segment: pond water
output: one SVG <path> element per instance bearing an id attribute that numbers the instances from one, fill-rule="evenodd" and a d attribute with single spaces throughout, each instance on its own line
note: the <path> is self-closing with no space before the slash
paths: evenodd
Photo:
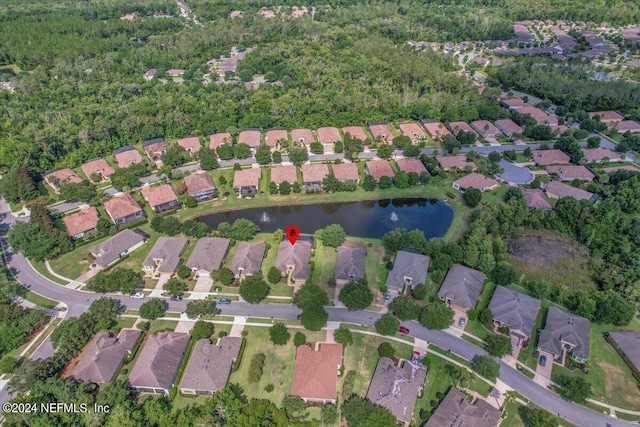
<path id="1" fill-rule="evenodd" d="M 439 200 L 422 198 L 397 198 L 380 200 L 349 202 L 324 203 L 305 205 L 262 207 L 264 208 L 250 208 L 201 216 L 199 219 L 213 229 L 217 228 L 218 224 L 225 221 L 231 223 L 239 218 L 247 218 L 258 224 L 263 232 L 272 232 L 278 229 L 284 230 L 290 225 L 298 226 L 301 233 L 312 234 L 317 230 L 334 223 L 341 224 L 348 236 L 371 238 L 380 238 L 387 232 L 396 228 L 421 229 L 427 238 L 444 236 L 450 226 L 454 213 L 453 208 Z"/>

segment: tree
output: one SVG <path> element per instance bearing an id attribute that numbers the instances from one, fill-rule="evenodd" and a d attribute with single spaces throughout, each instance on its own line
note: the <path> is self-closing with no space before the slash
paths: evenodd
<path id="1" fill-rule="evenodd" d="M 404 320 L 412 320 L 417 319 L 421 308 L 417 305 L 413 299 L 404 295 L 399 295 L 392 300 L 388 307 L 390 311 L 394 313 L 399 319 Z"/>
<path id="2" fill-rule="evenodd" d="M 219 310 L 216 307 L 216 303 L 206 299 L 201 300 L 197 300 L 189 301 L 186 306 L 185 313 L 188 317 L 192 319 L 197 318 L 200 316 L 212 316 L 218 313 Z"/>
<path id="3" fill-rule="evenodd" d="M 243 143 L 239 143 L 233 146 L 233 156 L 237 159 L 245 159 L 251 157 L 252 151 L 251 153 L 251 149 L 248 144 Z"/>
<path id="4" fill-rule="evenodd" d="M 192 273 L 191 269 L 190 269 L 184 265 L 180 265 L 178 268 L 177 272 L 177 276 L 181 279 L 186 279 L 190 277 Z"/>
<path id="5" fill-rule="evenodd" d="M 392 156 L 393 152 L 394 151 L 392 146 L 387 144 L 383 144 L 378 148 L 377 155 L 382 159 L 388 159 Z"/>
<path id="6" fill-rule="evenodd" d="M 433 302 L 425 305 L 419 317 L 419 321 L 422 325 L 432 329 L 444 329 L 450 326 L 453 322 L 454 312 L 444 302 L 437 300 Z"/>
<path id="7" fill-rule="evenodd" d="M 178 278 L 172 277 L 163 285 L 163 290 L 169 293 L 170 296 L 179 296 L 183 294 L 188 288 L 186 283 Z"/>
<path id="8" fill-rule="evenodd" d="M 507 285 L 515 283 L 518 281 L 518 274 L 514 267 L 507 263 L 499 263 L 490 274 L 491 279 L 494 283 L 502 285 Z"/>
<path id="9" fill-rule="evenodd" d="M 472 368 L 480 375 L 488 380 L 493 381 L 499 376 L 500 370 L 500 366 L 492 357 L 488 356 L 479 356 L 472 364 Z"/>
<path id="10" fill-rule="evenodd" d="M 278 186 L 275 182 L 271 181 L 269 184 L 269 193 L 272 194 L 277 194 L 278 192 Z"/>
<path id="11" fill-rule="evenodd" d="M 348 329 L 342 326 L 334 331 L 334 338 L 335 342 L 341 344 L 345 347 L 353 343 L 353 337 L 352 332 Z"/>
<path id="12" fill-rule="evenodd" d="M 300 193 L 302 190 L 302 188 L 299 182 L 295 181 L 297 182 L 294 182 L 291 188 L 292 192 L 296 194 Z"/>
<path id="13" fill-rule="evenodd" d="M 321 239 L 324 245 L 336 248 L 344 243 L 346 238 L 346 234 L 342 226 L 338 224 L 330 224 L 322 230 Z"/>
<path id="14" fill-rule="evenodd" d="M 337 407 L 332 404 L 327 405 L 323 405 L 321 409 L 321 417 L 320 421 L 326 425 L 332 425 L 336 424 L 339 418 Z"/>
<path id="15" fill-rule="evenodd" d="M 269 329 L 270 338 L 271 342 L 276 345 L 286 345 L 289 340 L 291 336 L 286 327 L 284 323 L 277 322 Z"/>
<path id="16" fill-rule="evenodd" d="M 453 135 L 447 135 L 449 134 L 442 136 L 441 143 L 442 147 L 449 153 L 451 154 L 455 152 L 461 148 L 461 144 L 460 143 Z"/>
<path id="17" fill-rule="evenodd" d="M 257 304 L 263 300 L 269 294 L 270 288 L 260 275 L 253 275 L 245 278 L 242 282 L 239 289 L 240 296 L 246 301 L 252 304 Z"/>
<path id="18" fill-rule="evenodd" d="M 377 185 L 375 178 L 370 175 L 367 174 L 364 179 L 363 182 L 363 187 L 365 191 L 374 191 Z"/>
<path id="19" fill-rule="evenodd" d="M 329 304 L 329 300 L 325 291 L 315 284 L 305 282 L 295 294 L 292 303 L 303 311 L 311 308 L 324 306 Z"/>
<path id="20" fill-rule="evenodd" d="M 96 332 L 103 329 L 110 329 L 115 323 L 115 319 L 123 310 L 123 308 L 118 301 L 107 297 L 102 297 L 94 301 L 93 301 L 88 311 L 94 316 L 96 324 L 95 330 Z"/>
<path id="21" fill-rule="evenodd" d="M 401 188 L 399 189 L 407 188 L 410 186 L 409 181 L 409 177 L 407 173 L 403 171 L 398 171 L 395 176 L 394 180 L 394 184 L 396 188 Z"/>
<path id="22" fill-rule="evenodd" d="M 373 302 L 373 294 L 370 289 L 366 279 L 362 279 L 358 281 L 351 281 L 342 288 L 339 295 L 339 300 L 350 310 L 362 310 L 368 307 Z"/>
<path id="23" fill-rule="evenodd" d="M 470 207 L 470 208 L 474 208 L 479 205 L 482 199 L 482 193 L 479 189 L 473 188 L 468 188 L 463 195 L 463 199 L 466 205 Z"/>
<path id="24" fill-rule="evenodd" d="M 318 154 L 323 154 L 324 152 L 324 148 L 322 144 L 318 142 L 312 142 L 309 147 L 311 152 L 311 153 Z"/>
<path id="25" fill-rule="evenodd" d="M 249 383 L 255 383 L 259 382 L 263 374 L 263 370 L 265 362 L 266 356 L 262 353 L 258 353 L 253 356 L 251 360 L 248 375 L 248 379 Z"/>
<path id="26" fill-rule="evenodd" d="M 200 166 L 202 170 L 208 171 L 218 169 L 219 165 L 215 151 L 207 147 L 203 147 L 198 153 L 198 157 L 200 161 Z"/>
<path id="27" fill-rule="evenodd" d="M 203 339 L 209 339 L 214 333 L 214 324 L 212 323 L 201 320 L 195 321 L 195 323 L 190 333 L 191 337 L 194 342 Z"/>
<path id="28" fill-rule="evenodd" d="M 386 176 L 382 176 L 379 180 L 378 185 L 380 189 L 387 189 L 392 187 L 393 181 L 390 177 Z"/>
<path id="29" fill-rule="evenodd" d="M 287 181 L 283 182 L 279 185 L 279 191 L 281 195 L 289 195 L 291 192 L 291 186 Z"/>
<path id="30" fill-rule="evenodd" d="M 550 413 L 542 409 L 537 407 L 525 406 L 518 406 L 518 412 L 522 421 L 526 427 L 551 427 L 557 425 L 557 422 L 554 416 Z"/>
<path id="31" fill-rule="evenodd" d="M 251 221 L 245 218 L 240 218 L 235 220 L 232 225 L 227 222 L 223 222 L 218 225 L 218 230 L 220 237 L 230 238 L 235 240 L 244 241 L 249 241 L 260 231 L 260 227 Z"/>
<path id="32" fill-rule="evenodd" d="M 412 290 L 412 297 L 418 300 L 424 300 L 424 299 L 427 295 L 427 288 L 424 284 L 420 283 Z"/>
<path id="33" fill-rule="evenodd" d="M 87 283 L 87 289 L 92 291 L 101 293 L 110 292 L 116 292 L 120 291 L 125 294 L 130 293 L 136 290 L 144 287 L 144 281 L 140 272 L 135 271 L 121 267 L 117 267 L 107 272 L 101 272 L 92 278 Z"/>
<path id="34" fill-rule="evenodd" d="M 592 385 L 580 376 L 574 377 L 564 376 L 560 382 L 562 386 L 558 393 L 563 397 L 578 403 L 585 403 L 587 399 L 591 397 L 592 393 Z"/>
<path id="35" fill-rule="evenodd" d="M 79 183 L 68 183 L 66 182 L 60 185 L 60 195 L 63 200 L 88 201 L 94 198 L 97 194 L 97 190 L 96 186 L 88 181 L 84 180 Z"/>
<path id="36" fill-rule="evenodd" d="M 258 147 L 255 154 L 256 162 L 261 165 L 265 165 L 270 163 L 271 161 L 271 151 L 269 146 L 263 144 Z"/>
<path id="37" fill-rule="evenodd" d="M 302 146 L 300 147 L 293 147 L 289 148 L 289 160 L 297 166 L 301 165 L 308 160 L 308 153 L 306 147 Z"/>
<path id="38" fill-rule="evenodd" d="M 269 270 L 267 276 L 268 281 L 273 284 L 280 282 L 282 278 L 282 273 L 274 266 L 272 266 Z"/>
<path id="39" fill-rule="evenodd" d="M 164 165 L 168 165 L 174 167 L 181 165 L 187 162 L 190 157 L 186 150 L 181 146 L 177 144 L 170 146 L 162 156 L 162 161 Z"/>
<path id="40" fill-rule="evenodd" d="M 489 353 L 494 356 L 500 358 L 504 356 L 513 352 L 511 341 L 508 337 L 497 335 L 493 335 L 489 336 L 486 340 L 487 343 L 486 348 Z"/>
<path id="41" fill-rule="evenodd" d="M 282 154 L 278 151 L 276 151 L 272 153 L 273 162 L 276 163 L 281 163 L 282 161 Z"/>
<path id="42" fill-rule="evenodd" d="M 599 148 L 601 143 L 600 137 L 594 136 L 595 137 L 590 137 L 586 140 L 588 149 L 589 148 Z"/>
<path id="43" fill-rule="evenodd" d="M 306 344 L 306 335 L 303 333 L 299 331 L 295 333 L 294 338 L 294 343 L 295 347 L 298 347 L 302 345 Z"/>
<path id="44" fill-rule="evenodd" d="M 0 194 L 8 201 L 12 203 L 17 203 L 21 201 L 28 201 L 36 199 L 40 194 L 35 182 L 27 168 L 23 166 L 18 166 L 7 173 L 0 182 Z"/>
<path id="45" fill-rule="evenodd" d="M 391 313 L 386 313 L 375 322 L 375 327 L 377 332 L 382 335 L 393 335 L 397 332 L 400 325 L 400 321 Z"/>
<path id="46" fill-rule="evenodd" d="M 414 145 L 410 145 L 410 146 L 405 147 L 403 151 L 403 155 L 406 157 L 416 158 L 420 156 L 420 149 L 419 147 Z"/>
<path id="47" fill-rule="evenodd" d="M 234 150 L 232 145 L 228 144 L 223 144 L 219 146 L 218 146 L 216 150 L 218 157 L 222 160 L 229 160 L 233 158 L 234 156 Z"/>
<path id="48" fill-rule="evenodd" d="M 282 408 L 286 413 L 291 420 L 296 420 L 301 421 L 308 417 L 309 413 L 307 411 L 307 405 L 301 398 L 292 396 L 288 396 L 283 399 Z"/>
<path id="49" fill-rule="evenodd" d="M 489 153 L 488 158 L 491 163 L 499 163 L 501 159 L 501 157 L 500 153 L 496 151 L 491 151 L 493 152 Z"/>
<path id="50" fill-rule="evenodd" d="M 607 289 L 609 290 L 594 293 L 596 304 L 595 314 L 593 320 L 598 323 L 611 323 L 617 326 L 623 326 L 628 324 L 634 316 L 635 311 L 631 302 L 612 289 Z"/>
<path id="51" fill-rule="evenodd" d="M 395 353 L 395 350 L 393 346 L 388 342 L 383 342 L 378 348 L 378 352 L 380 357 L 385 357 L 390 358 L 394 357 Z"/>
<path id="52" fill-rule="evenodd" d="M 153 298 L 140 306 L 139 312 L 140 316 L 145 319 L 154 320 L 164 315 L 166 308 L 164 300 L 157 298 Z"/>
<path id="53" fill-rule="evenodd" d="M 17 363 L 15 358 L 7 354 L 3 356 L 0 360 L 0 373 L 3 373 L 8 374 L 13 372 L 17 366 Z"/>
<path id="54" fill-rule="evenodd" d="M 235 277 L 233 271 L 226 267 L 223 267 L 220 271 L 218 277 L 218 278 L 222 284 L 226 286 L 230 285 L 234 281 Z"/>
<path id="55" fill-rule="evenodd" d="M 386 409 L 380 406 L 374 404 L 367 400 L 364 400 L 360 397 L 356 395 L 351 395 L 342 405 L 341 409 L 342 415 L 346 420 L 349 427 L 396 427 L 397 421 L 394 415 Z"/>
<path id="56" fill-rule="evenodd" d="M 488 308 L 484 308 L 486 309 L 481 310 L 478 315 L 478 320 L 484 325 L 488 325 L 492 323 L 493 321 L 493 315 L 490 309 Z"/>

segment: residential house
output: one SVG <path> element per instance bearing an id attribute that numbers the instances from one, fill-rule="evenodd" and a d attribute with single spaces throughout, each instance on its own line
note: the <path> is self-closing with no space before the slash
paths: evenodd
<path id="1" fill-rule="evenodd" d="M 499 102 L 501 106 L 510 110 L 518 110 L 527 105 L 521 98 L 510 98 L 508 99 L 504 99 Z"/>
<path id="2" fill-rule="evenodd" d="M 417 123 L 404 123 L 399 125 L 400 130 L 404 136 L 406 136 L 410 138 L 413 144 L 416 144 L 421 141 L 425 139 L 426 136 L 424 131 L 421 126 Z"/>
<path id="3" fill-rule="evenodd" d="M 279 187 L 282 182 L 287 182 L 292 185 L 297 181 L 297 170 L 296 166 L 292 165 L 282 166 L 284 165 L 277 165 L 271 168 L 271 181 L 275 183 Z"/>
<path id="4" fill-rule="evenodd" d="M 302 345 L 297 348 L 292 382 L 291 395 L 298 397 L 308 403 L 336 404 L 339 371 L 342 364 L 342 345 L 334 343 L 316 343 L 314 349 L 307 345 Z"/>
<path id="5" fill-rule="evenodd" d="M 549 165 L 566 164 L 570 163 L 571 159 L 569 155 L 558 149 L 552 149 L 548 150 L 532 150 L 533 162 L 537 165 L 542 165 L 546 166 Z"/>
<path id="6" fill-rule="evenodd" d="M 182 76 L 185 72 L 185 70 L 183 69 L 170 69 L 165 73 L 170 77 L 177 77 Z"/>
<path id="7" fill-rule="evenodd" d="M 255 150 L 260 146 L 261 142 L 261 132 L 257 129 L 250 129 L 246 130 L 240 131 L 238 138 L 238 143 L 242 143 L 247 145 L 251 148 L 253 153 L 255 153 Z"/>
<path id="8" fill-rule="evenodd" d="M 553 210 L 553 207 L 547 198 L 542 189 L 527 189 L 522 187 L 521 191 L 526 202 L 528 207 L 535 209 L 541 209 L 545 211 Z"/>
<path id="9" fill-rule="evenodd" d="M 608 149 L 602 148 L 585 149 L 583 151 L 585 158 L 588 163 L 601 163 L 606 161 L 611 162 L 618 162 L 622 161 L 622 160 L 617 152 Z"/>
<path id="10" fill-rule="evenodd" d="M 475 171 L 477 168 L 474 162 L 467 160 L 467 155 L 456 155 L 452 156 L 436 156 L 436 160 L 437 160 L 440 166 L 444 171 L 448 171 L 454 168 L 461 170 L 465 170 L 467 167 L 471 168 L 471 171 Z"/>
<path id="11" fill-rule="evenodd" d="M 113 152 L 115 158 L 120 168 L 127 168 L 134 164 L 142 163 L 143 159 L 140 153 L 131 145 L 127 145 L 118 149 Z"/>
<path id="12" fill-rule="evenodd" d="M 337 127 L 320 127 L 316 132 L 318 137 L 318 141 L 323 145 L 325 151 L 333 151 L 335 142 L 336 143 L 343 140 Z"/>
<path id="13" fill-rule="evenodd" d="M 517 110 L 518 114 L 529 115 L 535 119 L 537 124 L 541 125 L 543 124 L 547 124 L 551 126 L 554 125 L 558 125 L 558 118 L 550 116 L 544 111 L 536 107 L 530 106 L 525 106 Z"/>
<path id="14" fill-rule="evenodd" d="M 211 176 L 207 171 L 200 171 L 193 174 L 186 176 L 184 180 L 187 191 L 188 194 L 193 197 L 199 202 L 210 200 L 218 197 L 218 193 Z"/>
<path id="15" fill-rule="evenodd" d="M 374 177 L 377 182 L 384 176 L 386 176 L 392 179 L 396 176 L 387 160 L 372 160 L 366 162 L 365 167 L 366 173 Z"/>
<path id="16" fill-rule="evenodd" d="M 498 284 L 488 307 L 492 312 L 494 321 L 500 326 L 505 326 L 509 328 L 510 334 L 521 340 L 527 341 L 531 336 L 532 331 L 540 305 L 540 301 L 536 299 Z"/>
<path id="17" fill-rule="evenodd" d="M 188 243 L 188 239 L 181 237 L 174 237 L 160 236 L 142 264 L 146 275 L 153 277 L 160 275 L 172 275 L 176 270 L 181 260 L 181 256 L 185 249 Z"/>
<path id="18" fill-rule="evenodd" d="M 438 292 L 438 296 L 449 305 L 457 308 L 462 311 L 466 311 L 475 307 L 478 300 L 484 283 L 487 278 L 485 274 L 480 271 L 458 264 L 454 264 L 449 270 Z"/>
<path id="19" fill-rule="evenodd" d="M 294 129 L 291 131 L 291 135 L 292 141 L 296 144 L 302 144 L 308 146 L 315 141 L 312 131 L 309 129 Z"/>
<path id="20" fill-rule="evenodd" d="M 610 111 L 602 111 L 592 112 L 588 113 L 590 118 L 594 119 L 598 118 L 601 122 L 605 123 L 611 127 L 609 128 L 616 127 L 614 126 L 624 120 L 624 116 L 617 112 L 609 110 Z"/>
<path id="21" fill-rule="evenodd" d="M 554 359 L 562 363 L 565 359 L 566 354 L 570 354 L 578 363 L 583 363 L 588 359 L 589 353 L 590 325 L 590 321 L 587 319 L 554 307 L 549 307 L 547 314 L 545 328 L 540 331 L 537 347 L 537 351 L 544 351 L 553 355 Z"/>
<path id="22" fill-rule="evenodd" d="M 413 414 L 416 401 L 424 385 L 426 378 L 426 367 L 406 360 L 401 360 L 396 364 L 392 358 L 384 357 L 379 359 L 375 372 L 370 384 L 366 397 L 371 403 L 381 406 L 390 411 L 399 422 L 409 425 L 413 420 Z"/>
<path id="23" fill-rule="evenodd" d="M 115 196 L 105 202 L 104 203 L 105 210 L 113 222 L 116 226 L 122 226 L 133 222 L 145 217 L 145 213 L 142 209 L 129 193 L 125 193 L 119 196 Z"/>
<path id="24" fill-rule="evenodd" d="M 499 129 L 490 122 L 486 120 L 480 120 L 470 123 L 471 127 L 475 129 L 482 138 L 489 139 L 495 139 L 501 133 Z"/>
<path id="25" fill-rule="evenodd" d="M 387 143 L 392 143 L 394 137 L 392 132 L 388 125 L 381 123 L 373 123 L 369 125 L 369 129 L 374 141 L 383 141 Z"/>
<path id="26" fill-rule="evenodd" d="M 187 333 L 170 332 L 165 331 L 149 336 L 139 355 L 137 362 L 131 370 L 128 381 L 131 388 L 139 392 L 162 394 L 168 398 L 183 357 L 188 347 L 189 337 Z"/>
<path id="27" fill-rule="evenodd" d="M 279 146 L 286 146 L 288 143 L 288 134 L 287 130 L 281 129 L 271 129 L 266 132 L 265 142 L 269 147 L 273 149 Z"/>
<path id="28" fill-rule="evenodd" d="M 467 123 L 462 121 L 456 121 L 454 122 L 450 122 L 449 125 L 450 128 L 452 133 L 456 136 L 462 131 L 469 133 L 475 136 L 479 136 L 477 132 Z"/>
<path id="29" fill-rule="evenodd" d="M 549 183 L 545 184 L 544 189 L 547 196 L 551 198 L 558 199 L 565 197 L 572 197 L 578 200 L 588 200 L 593 203 L 597 199 L 597 195 L 573 186 L 562 183 L 558 181 L 550 181 Z"/>
<path id="30" fill-rule="evenodd" d="M 640 123 L 637 122 L 633 120 L 623 120 L 615 126 L 615 130 L 616 130 L 620 133 L 625 134 L 623 133 L 629 132 L 633 134 L 638 133 L 640 133 Z"/>
<path id="31" fill-rule="evenodd" d="M 91 255 L 95 257 L 95 264 L 100 267 L 109 267 L 115 264 L 122 258 L 141 246 L 146 242 L 147 238 L 142 232 L 137 232 L 129 229 L 125 229 L 101 243 L 93 247 L 90 251 Z"/>
<path id="32" fill-rule="evenodd" d="M 318 189 L 322 188 L 322 182 L 329 174 L 329 170 L 327 164 L 321 163 L 314 164 L 308 163 L 301 166 L 303 183 L 307 190 L 312 189 Z"/>
<path id="33" fill-rule="evenodd" d="M 149 204 L 152 209 L 157 213 L 180 208 L 180 204 L 177 197 L 170 184 L 164 184 L 154 187 L 146 187 L 142 188 L 141 193 L 144 198 Z"/>
<path id="34" fill-rule="evenodd" d="M 192 270 L 195 277 L 210 277 L 211 272 L 215 270 L 220 270 L 223 261 L 227 254 L 230 244 L 230 239 L 217 237 L 203 237 L 198 240 L 194 249 L 185 265 Z"/>
<path id="35" fill-rule="evenodd" d="M 199 138 L 195 136 L 191 136 L 177 140 L 177 144 L 186 150 L 192 157 L 196 153 L 201 149 L 201 144 Z"/>
<path id="36" fill-rule="evenodd" d="M 63 217 L 63 221 L 70 236 L 76 239 L 81 238 L 88 234 L 95 234 L 97 230 L 98 216 L 98 211 L 93 207 L 89 207 Z"/>
<path id="37" fill-rule="evenodd" d="M 342 182 L 350 182 L 360 183 L 360 175 L 358 169 L 357 164 L 353 163 L 342 163 L 338 164 L 332 164 L 332 172 L 335 178 Z"/>
<path id="38" fill-rule="evenodd" d="M 397 252 L 392 268 L 387 277 L 386 284 L 387 288 L 395 291 L 400 292 L 407 286 L 411 289 L 415 288 L 419 284 L 425 284 L 428 269 L 430 260 L 428 256 L 403 250 Z"/>
<path id="39" fill-rule="evenodd" d="M 210 395 L 223 389 L 226 385 L 232 369 L 238 357 L 243 338 L 239 337 L 234 337 L 226 336 L 219 339 L 217 344 L 212 344 L 209 339 L 204 339 L 198 340 L 194 346 L 180 384 L 180 390 L 182 394 L 201 395 Z"/>
<path id="40" fill-rule="evenodd" d="M 209 140 L 210 140 L 209 149 L 216 150 L 219 146 L 224 145 L 232 144 L 232 138 L 230 133 L 218 133 L 210 135 Z"/>
<path id="41" fill-rule="evenodd" d="M 349 126 L 347 127 L 343 127 L 342 130 L 343 134 L 346 136 L 347 133 L 350 134 L 351 138 L 356 139 L 358 139 L 362 141 L 366 141 L 367 137 L 362 127 L 358 126 Z"/>
<path id="42" fill-rule="evenodd" d="M 287 283 L 302 284 L 310 277 L 310 261 L 312 245 L 311 241 L 298 239 L 293 245 L 287 240 L 281 242 L 279 248 L 275 264 L 276 268 L 281 271 L 282 275 L 287 277 Z"/>
<path id="43" fill-rule="evenodd" d="M 419 175 L 423 173 L 427 172 L 427 170 L 423 163 L 419 160 L 415 158 L 406 158 L 404 159 L 396 160 L 396 164 L 401 171 L 408 173 L 415 173 Z"/>
<path id="44" fill-rule="evenodd" d="M 238 192 L 239 196 L 252 196 L 256 194 L 258 189 L 261 176 L 261 168 L 250 168 L 248 169 L 236 170 L 234 173 L 234 179 L 233 186 Z"/>
<path id="45" fill-rule="evenodd" d="M 606 336 L 607 341 L 612 344 L 618 353 L 629 367 L 637 379 L 640 380 L 640 331 L 617 331 L 613 332 L 609 332 Z"/>
<path id="46" fill-rule="evenodd" d="M 512 136 L 515 134 L 521 135 L 524 133 L 524 129 L 520 126 L 510 119 L 500 119 L 495 121 L 495 126 L 503 133 L 508 136 Z"/>
<path id="47" fill-rule="evenodd" d="M 150 69 L 146 71 L 143 75 L 143 77 L 145 81 L 149 81 L 153 79 L 157 73 L 157 70 L 154 68 L 150 68 Z"/>
<path id="48" fill-rule="evenodd" d="M 576 179 L 583 181 L 591 181 L 596 177 L 587 167 L 580 165 L 564 165 L 562 166 L 547 166 L 546 171 L 550 174 L 556 174 L 561 181 L 572 181 Z"/>
<path id="49" fill-rule="evenodd" d="M 499 186 L 499 182 L 491 178 L 486 177 L 480 174 L 474 172 L 453 182 L 453 188 L 454 188 L 464 193 L 468 188 L 473 188 L 477 189 L 481 191 L 493 190 Z"/>
<path id="50" fill-rule="evenodd" d="M 337 250 L 336 266 L 335 268 L 334 277 L 338 285 L 342 285 L 352 281 L 357 281 L 365 277 L 366 251 L 365 247 L 358 247 L 346 245 L 341 245 Z"/>
<path id="51" fill-rule="evenodd" d="M 434 427 L 453 426 L 460 427 L 464 426 L 475 427 L 496 427 L 500 424 L 502 415 L 501 411 L 491 405 L 486 401 L 477 397 L 469 400 L 467 395 L 452 387 L 423 427 Z"/>
<path id="52" fill-rule="evenodd" d="M 61 185 L 69 183 L 70 184 L 77 184 L 82 182 L 82 178 L 72 170 L 68 168 L 64 168 L 48 173 L 43 176 L 43 180 L 49 185 L 57 192 L 59 191 Z"/>
<path id="53" fill-rule="evenodd" d="M 143 141 L 142 146 L 143 146 L 143 150 L 151 161 L 157 164 L 161 163 L 162 156 L 166 151 L 166 141 L 162 138 L 154 138 L 154 139 Z"/>
<path id="54" fill-rule="evenodd" d="M 265 255 L 266 247 L 266 243 L 262 242 L 247 242 L 243 241 L 238 243 L 238 246 L 231 265 L 231 269 L 235 278 L 241 281 L 246 277 L 256 274 L 260 274 L 262 263 Z"/>
<path id="55" fill-rule="evenodd" d="M 444 136 L 448 135 L 452 135 L 450 131 L 441 123 L 435 120 L 430 119 L 421 120 L 423 125 L 430 137 L 435 140 L 441 140 Z"/>
<path id="56" fill-rule="evenodd" d="M 141 331 L 137 329 L 129 329 L 125 328 L 120 330 L 117 336 L 111 336 L 110 331 L 102 331 L 95 335 L 85 348 L 76 364 L 72 368 L 70 376 L 79 381 L 84 381 L 102 384 L 113 381 L 120 370 L 124 360 L 132 351 L 140 337 Z"/>
<path id="57" fill-rule="evenodd" d="M 81 168 L 89 180 L 93 181 L 92 176 L 97 178 L 95 182 L 107 181 L 114 172 L 115 174 L 115 169 L 108 164 L 103 158 L 98 158 L 89 161 L 81 165 Z"/>

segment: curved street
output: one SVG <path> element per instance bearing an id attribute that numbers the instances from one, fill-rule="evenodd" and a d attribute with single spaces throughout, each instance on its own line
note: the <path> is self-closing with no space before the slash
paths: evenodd
<path id="1" fill-rule="evenodd" d="M 538 405 L 576 425 L 583 427 L 618 427 L 637 425 L 633 423 L 608 416 L 566 400 L 535 382 L 503 362 L 499 361 L 501 367 L 499 379 L 523 396 Z M 8 229 L 17 219 L 8 212 L 0 212 L 0 240 L 5 251 L 8 266 L 18 281 L 34 292 L 47 298 L 62 302 L 68 307 L 66 317 L 78 316 L 87 310 L 91 303 L 104 295 L 71 289 L 61 286 L 40 275 L 29 263 L 22 254 L 12 254 L 6 240 Z M 438 330 L 430 330 L 413 321 L 402 323 L 412 331 L 410 335 L 429 342 L 448 350 L 472 362 L 478 355 L 487 354 L 484 350 L 462 339 Z M 266 303 L 255 305 L 239 302 L 234 302 L 229 305 L 220 307 L 222 315 L 254 317 L 295 320 L 301 311 L 292 305 Z M 370 326 L 380 317 L 379 313 L 364 311 L 349 311 L 343 308 L 327 307 L 329 321 L 349 323 Z M 108 295 L 129 309 L 137 309 L 145 301 L 116 295 Z M 53 354 L 53 349 L 48 338 L 31 357 L 32 359 L 45 358 Z M 168 301 L 168 311 L 183 312 L 187 301 Z M 9 397 L 4 387 L 0 392 L 0 403 L 4 403 Z M 0 206 L 0 211 L 7 208 L 3 202 Z"/>

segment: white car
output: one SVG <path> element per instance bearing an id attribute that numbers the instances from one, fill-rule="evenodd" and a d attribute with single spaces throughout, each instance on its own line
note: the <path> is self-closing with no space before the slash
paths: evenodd
<path id="1" fill-rule="evenodd" d="M 131 298 L 138 299 L 142 299 L 146 296 L 143 293 L 139 292 L 138 292 L 130 295 Z"/>

